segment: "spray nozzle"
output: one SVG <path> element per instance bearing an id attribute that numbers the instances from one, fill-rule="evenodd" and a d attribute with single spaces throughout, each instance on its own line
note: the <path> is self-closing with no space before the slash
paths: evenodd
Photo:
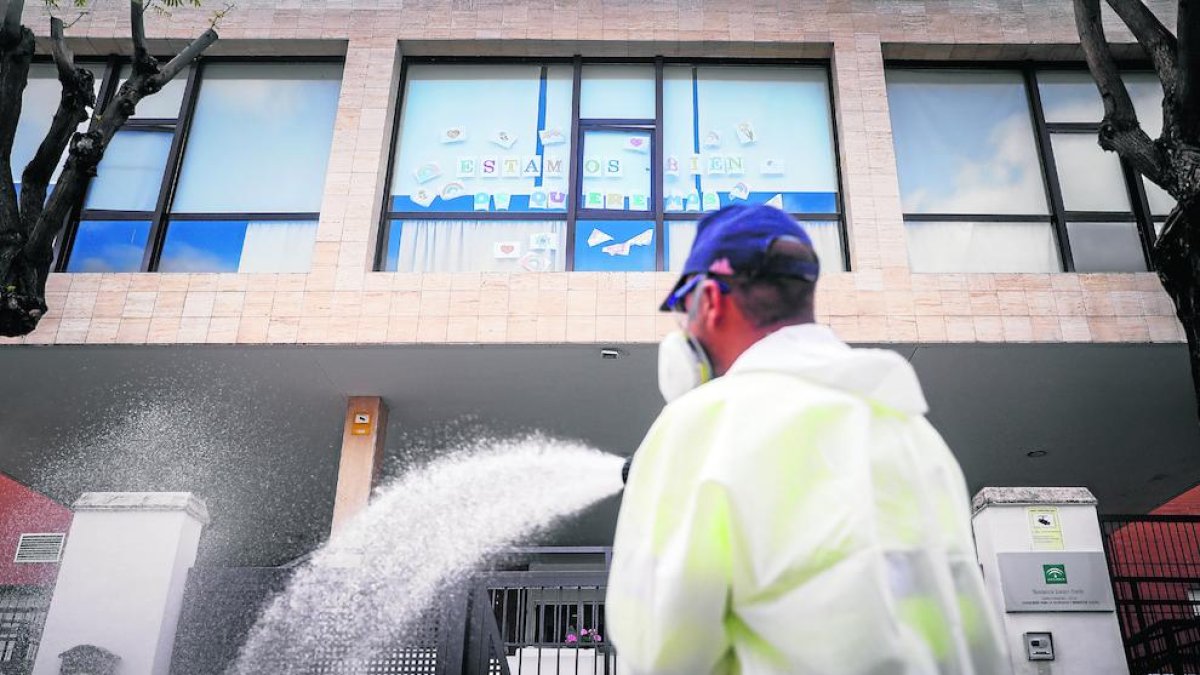
<path id="1" fill-rule="evenodd" d="M 624 463 L 621 471 L 621 475 L 623 484 L 627 483 L 629 473 L 633 459 L 632 455 L 626 459 Z"/>

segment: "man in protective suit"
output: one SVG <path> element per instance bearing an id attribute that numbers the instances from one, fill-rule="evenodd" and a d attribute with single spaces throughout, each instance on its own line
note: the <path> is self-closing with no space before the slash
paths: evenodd
<path id="1" fill-rule="evenodd" d="M 694 675 L 703 673 L 874 674 L 990 674 L 1010 671 L 1001 632 L 985 591 L 974 549 L 965 481 L 954 456 L 924 416 L 928 409 L 915 374 L 906 360 L 890 350 L 851 349 L 814 319 L 814 288 L 820 268 L 809 237 L 789 215 L 767 206 L 732 206 L 702 219 L 682 275 L 661 309 L 679 313 L 682 330 L 667 337 L 660 348 L 659 381 L 667 404 L 634 456 L 617 526 L 606 604 L 607 627 L 625 672 Z"/>

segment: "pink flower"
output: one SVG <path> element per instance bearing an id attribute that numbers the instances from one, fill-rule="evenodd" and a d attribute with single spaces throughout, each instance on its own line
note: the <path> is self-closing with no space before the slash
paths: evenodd
<path id="1" fill-rule="evenodd" d="M 578 637 L 574 634 L 568 634 L 566 637 L 566 642 L 569 643 L 574 643 L 578 642 Z"/>
<path id="2" fill-rule="evenodd" d="M 602 642 L 602 638 L 599 634 L 594 634 L 594 641 L 597 642 Z"/>

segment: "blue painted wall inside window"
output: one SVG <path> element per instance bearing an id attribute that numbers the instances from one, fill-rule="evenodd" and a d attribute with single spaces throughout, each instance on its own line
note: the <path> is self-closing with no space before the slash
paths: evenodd
<path id="1" fill-rule="evenodd" d="M 107 221 L 81 221 L 67 268 L 67 272 L 135 272 L 140 270 L 150 225 L 148 221 L 124 220 Z"/>
<path id="2" fill-rule="evenodd" d="M 173 221 L 169 226 L 159 269 L 164 272 L 237 272 L 248 223 L 244 221 Z"/>
<path id="3" fill-rule="evenodd" d="M 653 271 L 656 267 L 656 251 L 658 244 L 653 221 L 626 221 L 610 220 L 590 221 L 579 220 L 577 226 L 574 266 L 575 271 Z"/>
<path id="4" fill-rule="evenodd" d="M 310 265 L 317 224 L 312 221 L 175 220 L 170 222 L 159 268 L 164 272 L 306 272 Z"/>

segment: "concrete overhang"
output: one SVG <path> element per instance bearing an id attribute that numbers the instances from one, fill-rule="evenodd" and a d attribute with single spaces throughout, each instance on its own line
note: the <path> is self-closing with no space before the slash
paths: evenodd
<path id="1" fill-rule="evenodd" d="M 0 469 L 67 504 L 86 491 L 192 491 L 206 499 L 213 521 L 202 542 L 201 563 L 275 565 L 308 551 L 328 534 L 346 396 L 381 395 L 390 407 L 385 475 L 486 436 L 503 437 L 530 432 L 581 440 L 607 451 L 626 455 L 635 448 L 660 409 L 653 345 L 113 346 L 7 347 L 0 349 L 0 368 L 10 385 L 0 411 Z M 984 486 L 1086 486 L 1105 512 L 1145 512 L 1200 481 L 1200 438 L 1185 349 L 1182 345 L 890 345 L 913 363 L 925 387 L 933 422 L 958 456 L 972 492 Z M 613 497 L 546 534 L 541 543 L 586 545 L 610 543 L 619 499 Z M 619 347 L 620 359 L 602 359 L 601 347 Z"/>

